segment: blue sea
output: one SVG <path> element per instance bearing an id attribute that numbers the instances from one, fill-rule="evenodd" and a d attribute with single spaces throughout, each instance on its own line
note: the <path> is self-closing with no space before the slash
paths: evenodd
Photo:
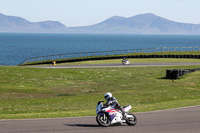
<path id="1" fill-rule="evenodd" d="M 94 34 L 38 34 L 4 33 L 0 33 L 0 65 L 17 65 L 24 61 L 27 58 L 51 55 L 68 53 L 79 52 L 84 52 L 107 51 L 116 50 L 129 49 L 147 48 L 166 47 L 200 47 L 200 36 L 196 35 L 126 35 Z"/>

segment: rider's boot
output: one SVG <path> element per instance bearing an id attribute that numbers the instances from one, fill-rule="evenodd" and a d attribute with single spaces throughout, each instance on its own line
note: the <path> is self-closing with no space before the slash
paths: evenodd
<path id="1" fill-rule="evenodd" d="M 125 111 L 122 111 L 122 120 L 126 120 L 126 115 Z"/>

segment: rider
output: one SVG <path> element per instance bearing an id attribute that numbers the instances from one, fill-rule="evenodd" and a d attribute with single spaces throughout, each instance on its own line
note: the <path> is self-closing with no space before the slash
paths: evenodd
<path id="1" fill-rule="evenodd" d="M 106 106 L 114 105 L 116 109 L 119 109 L 122 113 L 123 118 L 121 119 L 125 119 L 125 112 L 121 107 L 119 103 L 118 103 L 116 98 L 111 96 L 113 95 L 109 92 L 107 92 L 107 94 L 106 92 L 104 96 L 106 101 L 107 101 L 105 105 Z"/>
<path id="2" fill-rule="evenodd" d="M 126 58 L 124 56 L 122 62 L 125 62 L 126 60 Z"/>

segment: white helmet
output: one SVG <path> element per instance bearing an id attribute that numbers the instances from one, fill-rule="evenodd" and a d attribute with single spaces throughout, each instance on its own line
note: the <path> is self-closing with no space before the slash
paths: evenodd
<path id="1" fill-rule="evenodd" d="M 106 100 L 107 100 L 112 97 L 112 94 L 109 92 L 108 92 L 104 95 L 105 99 Z"/>

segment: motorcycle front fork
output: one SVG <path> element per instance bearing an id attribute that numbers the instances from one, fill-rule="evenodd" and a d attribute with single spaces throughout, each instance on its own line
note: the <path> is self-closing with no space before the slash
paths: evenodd
<path id="1" fill-rule="evenodd" d="M 103 120 L 105 121 L 106 120 L 106 116 L 104 112 Z"/>

